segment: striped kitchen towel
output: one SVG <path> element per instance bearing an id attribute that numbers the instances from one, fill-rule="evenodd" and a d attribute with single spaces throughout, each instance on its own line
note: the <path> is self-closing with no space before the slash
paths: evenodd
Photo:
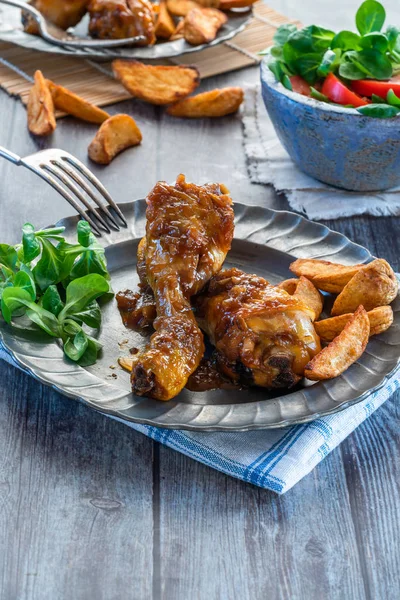
<path id="1" fill-rule="evenodd" d="M 222 432 L 204 433 L 164 429 L 117 420 L 163 444 L 226 474 L 281 494 L 285 493 L 305 476 L 355 429 L 387 400 L 400 386 L 400 372 L 398 371 L 388 381 L 384 387 L 371 394 L 363 401 L 338 413 L 304 424 L 281 429 L 244 432 Z M 18 366 L 9 353 L 0 344 L 0 357 L 14 366 Z"/>

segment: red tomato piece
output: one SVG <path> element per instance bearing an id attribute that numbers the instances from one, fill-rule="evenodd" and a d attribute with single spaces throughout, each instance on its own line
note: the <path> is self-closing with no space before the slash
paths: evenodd
<path id="1" fill-rule="evenodd" d="M 326 96 L 333 102 L 344 105 L 352 105 L 355 107 L 363 106 L 368 104 L 368 102 L 356 93 L 344 85 L 341 80 L 332 73 L 330 73 L 325 80 L 322 87 L 322 93 Z"/>
<path id="2" fill-rule="evenodd" d="M 385 99 L 389 90 L 392 89 L 396 95 L 400 97 L 400 76 L 398 75 L 388 81 L 370 80 L 356 80 L 352 82 L 352 89 L 359 94 L 370 97 L 375 94 Z"/>
<path id="3" fill-rule="evenodd" d="M 292 90 L 297 93 L 307 96 L 311 96 L 311 91 L 310 86 L 301 76 L 297 75 L 294 75 L 290 77 L 290 81 L 292 85 Z"/>

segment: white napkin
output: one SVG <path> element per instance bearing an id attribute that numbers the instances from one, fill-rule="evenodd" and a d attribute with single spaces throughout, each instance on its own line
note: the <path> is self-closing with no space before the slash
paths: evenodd
<path id="1" fill-rule="evenodd" d="M 292 161 L 278 139 L 263 102 L 261 94 L 261 89 L 259 85 L 246 88 L 245 101 L 241 114 L 243 127 L 244 146 L 250 178 L 253 183 L 262 184 L 272 184 L 278 192 L 285 192 L 290 206 L 294 210 L 304 214 L 311 220 L 330 219 L 365 214 L 377 216 L 395 216 L 400 215 L 400 187 L 393 188 L 389 191 L 381 192 L 359 193 L 342 190 L 326 185 L 308 176 L 298 169 Z"/>

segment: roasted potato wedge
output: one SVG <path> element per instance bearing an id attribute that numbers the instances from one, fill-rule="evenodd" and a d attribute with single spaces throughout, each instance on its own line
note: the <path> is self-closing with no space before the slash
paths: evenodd
<path id="1" fill-rule="evenodd" d="M 353 315 L 350 313 L 333 317 L 315 322 L 314 325 L 316 332 L 323 341 L 328 342 L 332 341 L 343 329 L 348 322 L 349 322 Z M 373 309 L 367 313 L 370 323 L 370 337 L 381 333 L 387 330 L 393 322 L 393 309 L 389 306 L 381 306 Z"/>
<path id="2" fill-rule="evenodd" d="M 167 40 L 170 39 L 176 28 L 173 20 L 167 8 L 166 2 L 162 1 L 159 6 L 159 9 L 155 29 L 155 34 L 157 39 L 163 39 Z"/>
<path id="3" fill-rule="evenodd" d="M 185 16 L 183 31 L 184 37 L 187 42 L 192 45 L 199 45 L 208 43 L 214 40 L 219 30 L 227 21 L 227 16 L 222 12 L 214 8 L 202 8 L 198 7 L 193 9 Z"/>
<path id="4" fill-rule="evenodd" d="M 384 259 L 376 259 L 358 271 L 351 279 L 336 299 L 332 308 L 332 316 L 340 315 L 353 312 L 361 303 L 368 312 L 377 307 L 390 304 L 396 296 L 398 291 L 398 281 L 390 265 Z"/>
<path id="5" fill-rule="evenodd" d="M 183 38 L 183 31 L 184 21 L 182 18 L 178 23 L 174 31 L 174 32 L 170 38 L 170 41 L 172 41 Z"/>
<path id="6" fill-rule="evenodd" d="M 100 127 L 95 137 L 92 141 L 88 149 L 88 154 L 91 160 L 97 163 L 106 165 L 110 163 L 117 154 L 130 147 L 140 144 L 142 139 L 142 135 L 140 130 L 133 118 L 125 114 L 117 114 L 106 120 Z"/>
<path id="7" fill-rule="evenodd" d="M 34 84 L 30 91 L 27 107 L 28 127 L 30 132 L 36 135 L 49 135 L 56 129 L 56 124 L 53 99 L 44 77 L 41 71 L 37 70 L 34 75 Z"/>
<path id="8" fill-rule="evenodd" d="M 198 6 L 196 2 L 192 0 L 166 0 L 167 4 L 168 11 L 173 15 L 177 17 L 184 17 L 194 8 Z"/>
<path id="9" fill-rule="evenodd" d="M 219 8 L 220 2 L 220 0 L 195 0 L 196 3 L 201 6 L 207 8 Z"/>
<path id="10" fill-rule="evenodd" d="M 357 272 L 366 265 L 359 264 L 351 266 L 347 266 L 322 260 L 310 259 L 298 259 L 290 265 L 290 270 L 299 277 L 303 275 L 313 282 L 316 287 L 321 290 L 332 293 L 340 293 L 344 287 Z"/>
<path id="11" fill-rule="evenodd" d="M 192 66 L 161 66 L 145 65 L 136 61 L 126 61 L 117 59 L 113 61 L 112 66 L 115 75 L 133 96 L 152 104 L 161 105 L 170 104 L 186 96 L 196 89 L 200 81 L 199 73 L 196 67 Z"/>
<path id="12" fill-rule="evenodd" d="M 29 3 L 35 8 L 50 22 L 54 24 L 58 27 L 65 30 L 78 24 L 86 12 L 90 0 L 31 0 Z M 22 10 L 22 22 L 24 26 L 24 30 L 29 33 L 40 34 L 36 26 L 36 31 L 32 30 L 35 23 L 28 13 Z"/>
<path id="13" fill-rule="evenodd" d="M 217 89 L 202 93 L 179 101 L 171 105 L 167 110 L 168 114 L 175 117 L 190 118 L 219 117 L 231 114 L 237 111 L 244 98 L 244 93 L 242 89 L 238 87 Z"/>
<path id="14" fill-rule="evenodd" d="M 229 10 L 239 8 L 245 8 L 250 6 L 254 4 L 257 0 L 220 0 L 218 8 L 221 10 Z"/>
<path id="15" fill-rule="evenodd" d="M 298 279 L 289 279 L 282 282 L 277 286 L 287 291 L 291 295 L 297 296 L 312 313 L 312 320 L 314 321 L 318 319 L 323 309 L 323 301 L 322 296 L 318 290 L 309 279 L 303 276 Z"/>
<path id="16" fill-rule="evenodd" d="M 47 84 L 52 96 L 53 102 L 56 108 L 73 116 L 88 122 L 101 124 L 111 116 L 107 112 L 88 102 L 79 96 L 62 86 L 58 85 L 47 79 Z"/>
<path id="17" fill-rule="evenodd" d="M 337 337 L 326 347 L 313 358 L 306 366 L 304 374 L 306 378 L 316 381 L 330 379 L 336 377 L 348 369 L 363 353 L 368 342 L 370 331 L 370 322 L 366 310 L 360 305 L 355 313 L 351 317 Z"/>

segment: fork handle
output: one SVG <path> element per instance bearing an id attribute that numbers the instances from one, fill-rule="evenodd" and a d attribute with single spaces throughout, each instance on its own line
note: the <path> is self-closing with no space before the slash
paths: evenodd
<path id="1" fill-rule="evenodd" d="M 17 165 L 21 165 L 21 157 L 1 146 L 0 147 L 0 156 L 3 157 L 13 163 Z"/>

